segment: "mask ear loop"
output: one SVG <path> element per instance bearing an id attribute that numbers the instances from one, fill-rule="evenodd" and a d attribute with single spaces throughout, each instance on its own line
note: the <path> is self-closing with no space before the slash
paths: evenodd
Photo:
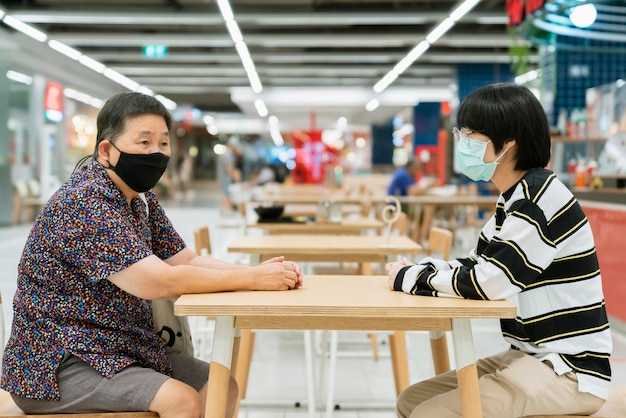
<path id="1" fill-rule="evenodd" d="M 502 156 L 504 156 L 506 153 L 510 148 L 511 147 L 507 148 L 492 162 L 494 163 L 498 163 L 498 162 Z"/>
<path id="2" fill-rule="evenodd" d="M 494 161 L 494 163 L 497 163 L 503 155 L 507 153 L 506 152 L 514 146 L 514 144 L 504 149 L 504 150 Z M 508 142 L 512 142 L 514 143 L 517 142 L 513 139 L 512 139 Z"/>
<path id="3" fill-rule="evenodd" d="M 109 165 L 105 167 L 103 164 L 100 164 L 103 168 L 108 169 L 109 169 L 115 172 L 116 166 L 110 165 L 112 164 L 108 161 L 107 160 L 107 165 Z M 110 138 L 108 138 L 100 142 L 108 141 L 116 150 L 118 150 L 121 154 L 122 152 L 113 142 Z"/>

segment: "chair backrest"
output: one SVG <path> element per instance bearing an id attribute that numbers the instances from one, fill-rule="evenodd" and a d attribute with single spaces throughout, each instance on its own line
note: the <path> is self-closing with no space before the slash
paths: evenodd
<path id="1" fill-rule="evenodd" d="M 401 212 L 398 218 L 395 222 L 392 223 L 391 227 L 392 231 L 397 231 L 398 235 L 402 236 L 406 235 L 407 230 L 408 218 L 407 214 L 405 212 Z"/>
<path id="2" fill-rule="evenodd" d="M 194 232 L 195 250 L 198 255 L 203 255 L 203 250 L 205 250 L 207 255 L 211 255 L 212 252 L 211 247 L 210 237 L 208 225 L 195 229 Z"/>
<path id="3" fill-rule="evenodd" d="M 41 187 L 39 182 L 35 179 L 30 179 L 27 183 L 28 190 L 31 197 L 40 197 L 41 193 Z"/>
<path id="4" fill-rule="evenodd" d="M 433 252 L 440 253 L 443 260 L 449 260 L 453 241 L 453 233 L 449 230 L 443 228 L 435 227 L 431 227 L 430 229 L 426 254 L 430 257 Z"/>
<path id="5" fill-rule="evenodd" d="M 19 198 L 24 199 L 28 197 L 29 195 L 29 191 L 26 182 L 19 180 L 15 180 L 13 183 L 14 189 L 16 193 Z"/>

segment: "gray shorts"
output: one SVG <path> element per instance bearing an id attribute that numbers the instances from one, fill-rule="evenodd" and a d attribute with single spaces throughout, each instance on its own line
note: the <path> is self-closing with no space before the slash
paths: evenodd
<path id="1" fill-rule="evenodd" d="M 86 413 L 147 411 L 150 403 L 163 383 L 170 378 L 152 369 L 133 365 L 127 367 L 116 374 L 110 379 L 106 379 L 90 366 L 78 358 L 66 352 L 57 372 L 57 376 L 61 399 L 57 401 L 46 401 L 20 397 L 12 395 L 14 401 L 18 407 L 28 414 L 57 413 Z M 181 381 L 193 387 L 199 391 L 208 381 L 209 364 L 184 354 L 167 346 L 166 351 L 172 365 L 173 378 Z"/>

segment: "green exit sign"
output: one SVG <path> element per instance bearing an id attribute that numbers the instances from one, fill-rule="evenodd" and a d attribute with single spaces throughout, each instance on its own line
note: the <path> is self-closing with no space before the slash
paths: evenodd
<path id="1" fill-rule="evenodd" d="M 154 44 L 150 45 L 145 45 L 142 50 L 144 57 L 149 58 L 161 58 L 167 55 L 168 47 L 164 45 L 159 45 Z"/>

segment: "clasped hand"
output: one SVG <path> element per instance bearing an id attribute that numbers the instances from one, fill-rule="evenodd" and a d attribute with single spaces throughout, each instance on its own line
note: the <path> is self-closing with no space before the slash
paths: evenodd
<path id="1" fill-rule="evenodd" d="M 388 285 L 389 289 L 394 290 L 394 285 L 395 279 L 399 271 L 404 267 L 414 265 L 414 263 L 409 260 L 405 257 L 403 257 L 402 260 L 388 263 L 385 265 L 385 269 L 388 275 Z"/>
<path id="2" fill-rule="evenodd" d="M 254 267 L 256 280 L 256 286 L 257 290 L 286 290 L 298 288 L 303 285 L 303 278 L 300 267 L 297 263 L 284 260 L 286 259 L 282 256 L 269 259 Z"/>

